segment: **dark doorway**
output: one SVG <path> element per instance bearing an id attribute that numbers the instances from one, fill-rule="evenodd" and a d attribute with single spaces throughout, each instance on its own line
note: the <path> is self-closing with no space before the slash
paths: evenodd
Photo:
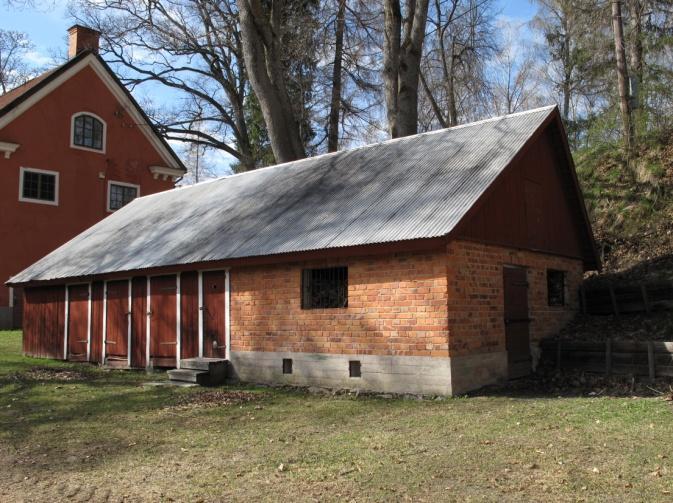
<path id="1" fill-rule="evenodd" d="M 510 379 L 528 375 L 531 371 L 531 362 L 529 327 L 530 321 L 528 307 L 528 285 L 526 269 L 517 267 L 505 267 L 503 272 L 504 284 L 504 307 L 506 343 L 506 347 L 508 354 L 508 371 Z"/>
<path id="2" fill-rule="evenodd" d="M 205 357 L 224 358 L 226 357 L 225 312 L 225 271 L 203 272 L 203 334 L 204 340 L 203 353 Z"/>

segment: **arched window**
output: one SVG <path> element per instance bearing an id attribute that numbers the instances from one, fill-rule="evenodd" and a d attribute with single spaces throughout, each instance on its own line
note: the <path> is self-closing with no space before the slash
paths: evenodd
<path id="1" fill-rule="evenodd" d="M 105 148 L 105 124 L 100 118 L 88 113 L 80 113 L 73 116 L 72 129 L 72 146 L 104 152 Z"/>

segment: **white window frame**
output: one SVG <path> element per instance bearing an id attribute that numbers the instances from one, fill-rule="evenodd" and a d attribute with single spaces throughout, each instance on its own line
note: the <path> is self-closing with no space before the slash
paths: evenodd
<path id="1" fill-rule="evenodd" d="M 86 111 L 81 111 L 72 115 L 71 119 L 70 142 L 70 147 L 72 148 L 100 154 L 106 154 L 107 126 L 106 121 L 99 116 L 94 113 Z M 102 123 L 103 128 L 102 135 L 102 149 L 100 150 L 88 147 L 78 145 L 74 144 L 74 134 L 75 120 L 76 118 L 85 115 L 90 116 L 98 120 Z"/>
<path id="2" fill-rule="evenodd" d="M 39 169 L 27 167 L 20 167 L 19 194 L 19 201 L 57 206 L 59 205 L 59 172 L 55 171 Z M 55 197 L 54 201 L 23 197 L 24 187 L 24 173 L 28 172 L 51 175 L 55 175 Z"/>
<path id="3" fill-rule="evenodd" d="M 111 185 L 117 185 L 127 187 L 135 188 L 137 192 L 136 198 L 140 197 L 140 185 L 124 182 L 112 180 L 109 180 L 107 190 L 107 205 L 106 207 L 108 212 L 112 213 L 118 210 L 116 209 L 111 209 L 110 202 L 111 204 Z"/>

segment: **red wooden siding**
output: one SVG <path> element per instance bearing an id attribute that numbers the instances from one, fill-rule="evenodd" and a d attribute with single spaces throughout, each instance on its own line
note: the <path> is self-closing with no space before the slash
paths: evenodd
<path id="1" fill-rule="evenodd" d="M 571 257 L 583 257 L 581 220 L 571 209 L 578 203 L 572 201 L 574 190 L 570 177 L 562 163 L 565 163 L 563 152 L 554 140 L 554 129 L 550 128 L 535 142 L 525 154 L 498 183 L 495 189 L 463 224 L 457 232 L 458 236 L 486 243 L 543 251 Z"/>
<path id="2" fill-rule="evenodd" d="M 176 326 L 177 322 L 176 276 L 164 276 L 152 277 L 150 281 L 150 358 L 153 366 L 175 366 L 177 342 Z"/>
<path id="3" fill-rule="evenodd" d="M 103 338 L 103 310 L 104 306 L 103 297 L 104 293 L 103 286 L 103 282 L 99 281 L 92 283 L 91 298 L 92 296 L 91 327 L 91 344 L 90 361 L 96 363 L 101 363 Z"/>
<path id="4" fill-rule="evenodd" d="M 86 360 L 88 347 L 89 308 L 89 285 L 87 284 L 68 286 L 68 360 Z"/>
<path id="5" fill-rule="evenodd" d="M 146 307 L 147 301 L 146 297 L 147 281 L 146 277 L 137 277 L 132 279 L 132 312 L 131 361 L 131 366 L 141 368 L 146 366 L 146 329 L 147 311 Z"/>
<path id="6" fill-rule="evenodd" d="M 117 360 L 122 360 L 128 358 L 128 327 L 129 317 L 127 313 L 129 312 L 128 299 L 129 294 L 128 289 L 128 281 L 125 280 L 121 281 L 113 281 L 107 283 L 107 303 L 106 326 L 105 353 L 107 358 Z"/>
<path id="7" fill-rule="evenodd" d="M 27 355 L 60 359 L 64 358 L 65 306 L 65 288 L 61 286 L 50 286 L 48 287 L 26 288 L 24 302 L 24 317 L 23 350 Z"/>
<path id="8" fill-rule="evenodd" d="M 181 274 L 180 282 L 181 300 L 181 358 L 189 358 L 198 356 L 198 342 L 199 330 L 198 326 L 199 318 L 198 289 L 198 272 L 186 272 Z"/>
<path id="9" fill-rule="evenodd" d="M 203 320 L 204 356 L 222 358 L 226 357 L 225 320 L 225 271 L 203 272 Z"/>

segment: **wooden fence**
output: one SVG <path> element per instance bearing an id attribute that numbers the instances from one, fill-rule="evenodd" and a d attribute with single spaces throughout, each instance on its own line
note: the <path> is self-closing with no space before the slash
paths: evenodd
<path id="1" fill-rule="evenodd" d="M 558 371 L 565 369 L 573 369 L 608 374 L 627 374 L 648 376 L 653 379 L 658 376 L 673 376 L 673 342 L 635 341 L 614 341 L 608 338 L 604 343 L 575 341 L 551 340 L 542 341 L 541 345 L 544 359 L 555 362 Z"/>
<path id="2" fill-rule="evenodd" d="M 580 292 L 582 310 L 585 314 L 598 315 L 618 315 L 628 313 L 647 312 L 673 309 L 673 282 L 665 282 L 664 281 L 626 285 L 612 284 L 598 287 L 582 286 Z"/>

